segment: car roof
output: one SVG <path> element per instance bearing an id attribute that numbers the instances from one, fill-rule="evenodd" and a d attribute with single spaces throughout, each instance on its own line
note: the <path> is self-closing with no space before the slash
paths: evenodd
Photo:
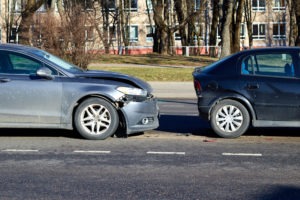
<path id="1" fill-rule="evenodd" d="M 4 43 L 6 44 L 0 44 L 0 49 L 3 50 L 14 50 L 25 51 L 30 49 L 31 50 L 37 49 L 39 48 L 24 45 L 16 44 L 8 43 Z"/>
<path id="2" fill-rule="evenodd" d="M 289 46 L 285 46 L 281 47 L 271 47 L 257 48 L 249 49 L 241 51 L 239 52 L 262 52 L 267 51 L 265 52 L 274 51 L 290 50 L 300 50 L 300 47 L 296 46 L 291 47 Z"/>

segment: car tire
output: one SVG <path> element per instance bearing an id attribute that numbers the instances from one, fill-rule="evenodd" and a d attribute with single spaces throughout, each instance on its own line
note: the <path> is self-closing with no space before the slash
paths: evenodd
<path id="1" fill-rule="evenodd" d="M 232 100 L 223 100 L 214 106 L 211 112 L 210 122 L 211 126 L 215 133 L 221 137 L 226 138 L 236 138 L 240 136 L 246 132 L 249 126 L 250 122 L 250 116 L 248 110 L 240 103 L 236 101 Z"/>
<path id="2" fill-rule="evenodd" d="M 119 117 L 117 112 L 114 106 L 109 102 L 103 99 L 97 98 L 89 98 L 81 103 L 76 110 L 74 118 L 74 122 L 76 129 L 82 137 L 87 139 L 98 140 L 103 140 L 113 135 L 116 131 L 118 127 L 119 121 Z"/>

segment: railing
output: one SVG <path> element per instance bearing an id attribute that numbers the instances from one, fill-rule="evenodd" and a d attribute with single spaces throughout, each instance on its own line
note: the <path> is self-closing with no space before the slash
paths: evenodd
<path id="1" fill-rule="evenodd" d="M 209 55 L 211 50 L 215 51 L 214 55 L 219 55 L 220 53 L 220 47 L 218 46 L 173 46 L 172 48 L 171 46 L 172 52 L 170 52 L 174 55 L 192 56 L 203 55 Z M 153 47 L 151 46 L 122 46 L 120 47 L 116 46 L 114 47 L 110 47 L 109 49 L 109 53 L 112 54 L 116 54 L 123 55 L 127 53 L 127 54 L 131 55 L 146 54 L 153 53 Z M 105 51 L 104 47 L 98 47 L 92 49 L 92 51 L 96 53 L 105 53 Z"/>

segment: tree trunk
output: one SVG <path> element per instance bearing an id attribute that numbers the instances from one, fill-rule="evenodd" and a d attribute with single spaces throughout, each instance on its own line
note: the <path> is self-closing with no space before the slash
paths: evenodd
<path id="1" fill-rule="evenodd" d="M 239 0 L 238 4 L 235 5 L 237 5 L 237 9 L 233 9 L 237 12 L 235 13 L 233 13 L 233 19 L 235 15 L 235 20 L 233 24 L 233 28 L 232 32 L 233 34 L 232 41 L 233 39 L 232 46 L 232 51 L 231 53 L 239 52 L 240 50 L 240 31 L 242 19 L 244 4 L 244 0 Z"/>
<path id="2" fill-rule="evenodd" d="M 152 0 L 153 10 L 153 17 L 156 27 L 155 33 L 155 37 L 157 37 L 158 38 L 154 38 L 154 52 L 157 52 L 161 54 L 167 54 L 167 37 L 168 39 L 167 29 L 166 25 L 164 21 L 164 15 L 165 11 L 164 10 L 166 5 L 162 4 L 165 3 L 161 0 Z"/>
<path id="3" fill-rule="evenodd" d="M 175 7 L 177 14 L 177 19 L 179 24 L 180 24 L 184 23 L 186 16 L 184 12 L 186 11 L 187 13 L 186 4 L 182 0 L 178 0 L 173 3 L 175 3 Z M 184 47 L 188 46 L 186 30 L 185 31 L 185 27 L 179 27 L 179 32 L 181 39 L 181 45 Z M 182 54 L 185 55 L 186 53 L 186 48 L 183 48 Z"/>
<path id="4" fill-rule="evenodd" d="M 27 45 L 32 45 L 32 37 L 31 26 L 33 22 L 33 17 L 35 13 L 45 2 L 44 0 L 28 0 L 24 10 L 21 13 L 21 17 L 22 17 L 20 25 L 18 29 L 19 39 L 19 43 Z"/>
<path id="5" fill-rule="evenodd" d="M 298 0 L 293 0 L 293 5 L 295 9 L 296 22 L 297 26 L 297 38 L 296 36 L 295 46 L 300 46 L 300 5 Z"/>
<path id="6" fill-rule="evenodd" d="M 209 38 L 209 47 L 210 45 L 209 55 L 212 57 L 216 57 L 216 51 L 215 47 L 217 42 L 217 30 L 219 18 L 218 12 L 219 14 L 219 4 L 218 6 L 219 0 L 213 0 L 213 17 L 212 19 L 211 30 Z"/>
<path id="7" fill-rule="evenodd" d="M 224 0 L 223 8 L 223 12 L 222 29 L 222 41 L 221 54 L 221 58 L 225 57 L 231 54 L 231 40 L 232 42 L 231 35 L 232 16 L 233 10 L 233 0 Z"/>
<path id="8" fill-rule="evenodd" d="M 249 48 L 251 49 L 253 45 L 253 39 L 252 34 L 253 36 L 252 26 L 254 18 L 253 20 L 252 17 L 252 8 L 251 4 L 252 6 L 251 0 L 245 0 L 244 5 L 244 14 L 247 28 L 248 38 Z"/>

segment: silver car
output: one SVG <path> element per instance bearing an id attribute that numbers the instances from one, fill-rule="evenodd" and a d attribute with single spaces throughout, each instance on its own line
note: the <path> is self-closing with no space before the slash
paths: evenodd
<path id="1" fill-rule="evenodd" d="M 76 129 L 85 139 L 105 139 L 120 131 L 129 134 L 154 129 L 159 126 L 158 117 L 159 111 L 156 100 L 151 93 L 152 89 L 148 83 L 134 77 L 117 73 L 101 71 L 85 71 L 45 51 L 35 48 L 20 45 L 2 44 L 0 46 L 0 128 L 43 128 Z"/>

